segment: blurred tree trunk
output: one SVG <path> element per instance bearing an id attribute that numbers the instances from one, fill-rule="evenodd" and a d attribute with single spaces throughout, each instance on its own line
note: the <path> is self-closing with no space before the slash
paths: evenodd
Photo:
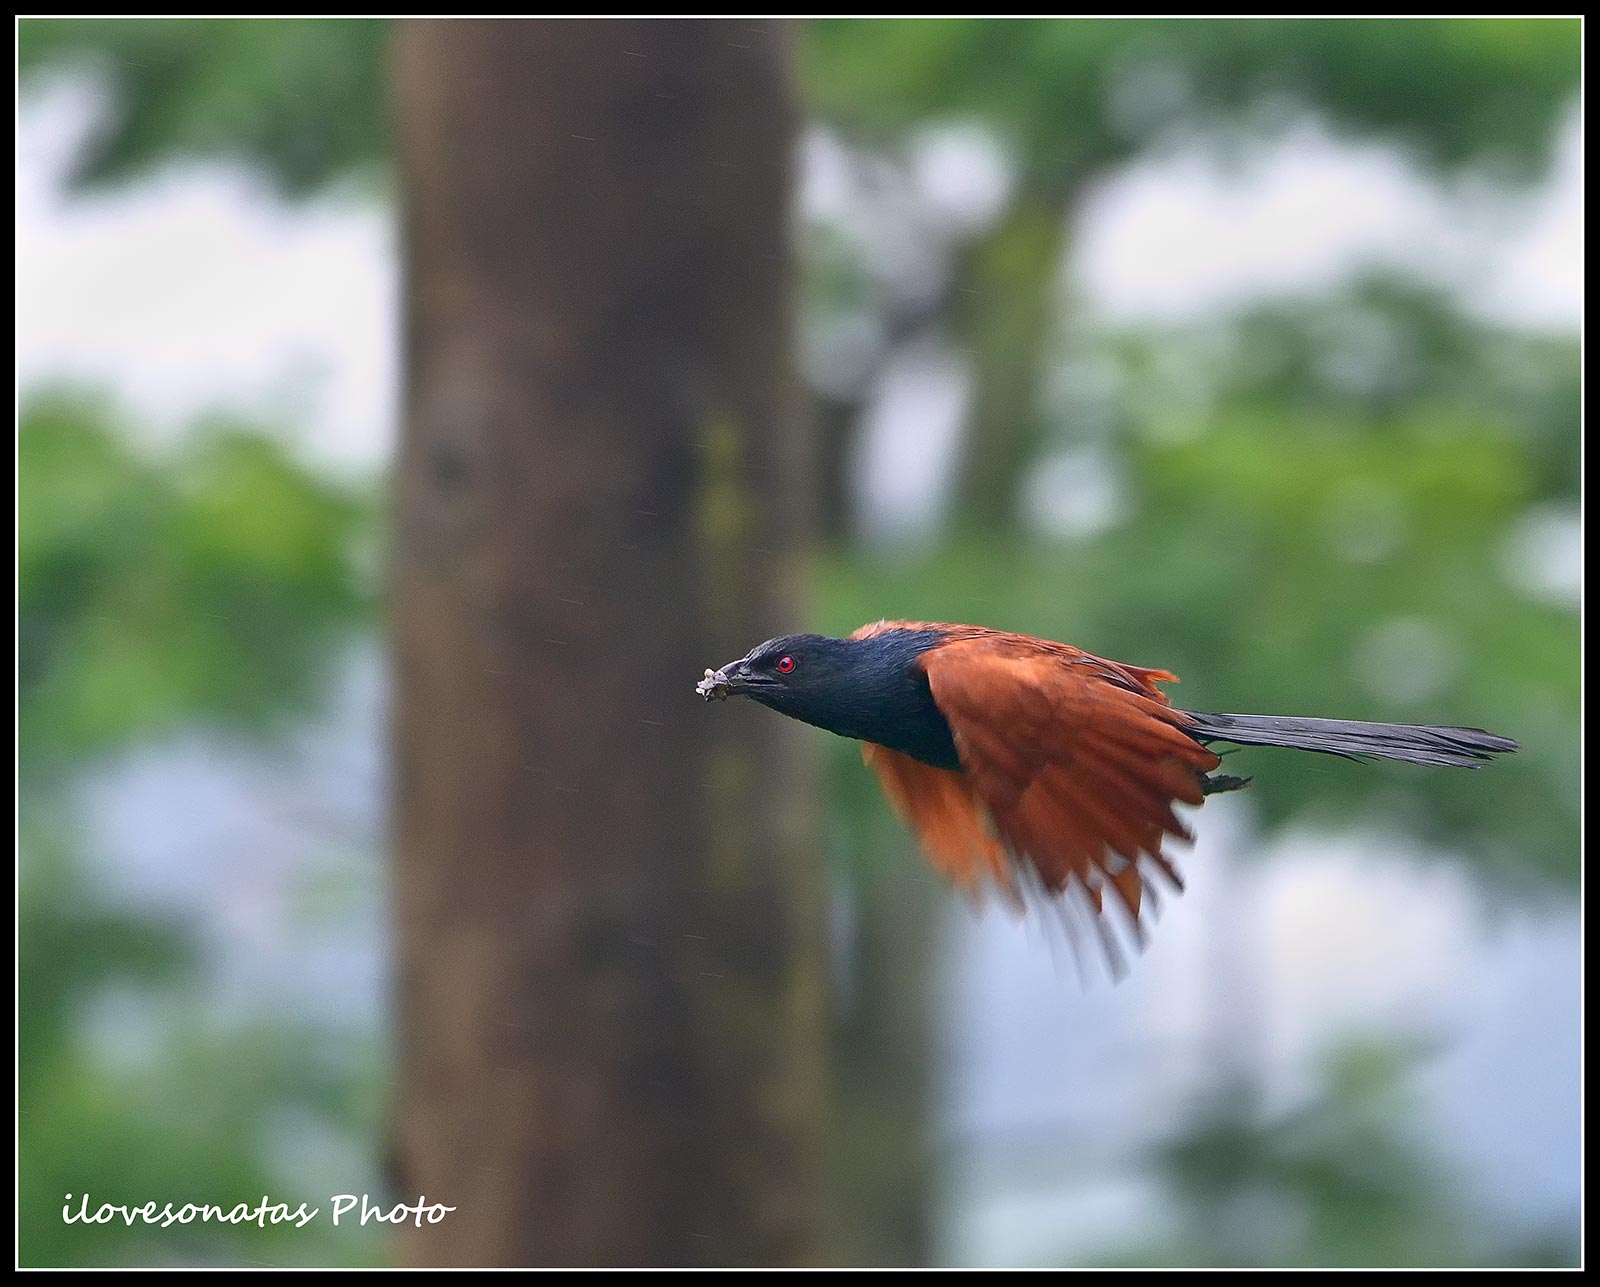
<path id="1" fill-rule="evenodd" d="M 960 326 L 969 352 L 971 390 L 955 484 L 954 515 L 957 526 L 970 531 L 1010 533 L 1019 525 L 1021 487 L 1029 467 L 1035 464 L 1044 433 L 1042 394 L 1068 216 L 1066 194 L 1049 185 L 1024 190 L 991 231 L 970 250 L 962 272 L 965 282 L 957 298 L 964 306 Z"/>
<path id="2" fill-rule="evenodd" d="M 831 549 L 846 547 L 855 535 L 854 490 L 850 471 L 852 454 L 865 399 L 858 397 L 832 397 L 825 394 L 813 394 L 813 414 L 817 464 L 817 529 L 819 537 Z"/>
<path id="3" fill-rule="evenodd" d="M 454 1205 L 442 1223 L 398 1231 L 400 1260 L 421 1265 L 782 1264 L 812 1260 L 821 1207 L 823 975 L 813 776 L 792 726 L 741 704 L 703 710 L 691 690 L 700 673 L 795 620 L 806 493 L 790 380 L 788 195 L 794 125 L 787 30 L 769 22 L 401 22 L 393 71 L 404 222 L 407 390 L 398 486 L 393 583 L 398 1062 L 392 1153 L 396 1197 Z"/>
<path id="4" fill-rule="evenodd" d="M 849 998 L 838 1017 L 835 1060 L 837 1085 L 829 1178 L 829 1261 L 856 1267 L 903 1267 L 927 1265 L 934 1252 L 932 1207 L 935 1195 L 932 1067 L 937 1040 L 936 995 L 944 893 L 928 872 L 914 871 L 904 877 L 872 874 L 859 880 Z M 917 860 L 913 849 L 891 857 L 908 864 Z"/>

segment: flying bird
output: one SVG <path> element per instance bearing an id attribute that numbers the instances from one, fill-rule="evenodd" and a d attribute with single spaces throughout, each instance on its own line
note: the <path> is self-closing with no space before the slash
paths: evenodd
<path id="1" fill-rule="evenodd" d="M 928 860 L 944 877 L 974 896 L 990 888 L 1019 909 L 1030 890 L 1087 907 L 1117 974 L 1121 963 L 1103 920 L 1108 891 L 1141 937 L 1141 911 L 1155 901 L 1154 871 L 1181 892 L 1182 876 L 1162 850 L 1165 837 L 1192 842 L 1174 805 L 1199 805 L 1211 794 L 1244 788 L 1251 779 L 1222 774 L 1215 745 L 1286 748 L 1359 760 L 1374 757 L 1421 765 L 1471 767 L 1519 748 L 1515 741 L 1475 728 L 1185 711 L 1174 707 L 1158 685 L 1178 682 L 1168 671 L 1113 662 L 1065 644 L 977 626 L 881 620 L 840 639 L 804 633 L 773 638 L 720 669 L 706 671 L 695 691 L 707 701 L 742 695 L 789 717 L 863 743 L 863 754 L 896 811 L 917 834 Z"/>

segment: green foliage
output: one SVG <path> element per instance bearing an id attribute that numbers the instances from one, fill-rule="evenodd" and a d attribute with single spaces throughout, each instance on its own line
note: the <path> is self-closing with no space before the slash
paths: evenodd
<path id="1" fill-rule="evenodd" d="M 25 769 L 31 772 L 187 721 L 210 718 L 246 727 L 303 707 L 319 686 L 316 661 L 332 636 L 355 619 L 367 602 L 352 573 L 349 550 L 364 513 L 354 499 L 304 473 L 277 443 L 243 424 L 216 418 L 198 427 L 194 440 L 165 460 L 139 453 L 117 432 L 110 409 L 81 394 L 58 392 L 29 397 L 20 420 L 18 546 L 21 730 Z"/>
<path id="2" fill-rule="evenodd" d="M 270 176 L 287 196 L 301 196 L 352 170 L 369 168 L 386 159 L 388 147 L 382 53 L 387 24 L 367 19 L 30 19 L 20 21 L 19 68 L 26 79 L 46 69 L 83 68 L 101 75 L 106 97 L 103 119 L 77 160 L 73 177 L 79 185 L 122 180 L 174 158 L 238 159 Z"/>
<path id="3" fill-rule="evenodd" d="M 285 1122 L 305 1121 L 318 1131 L 373 1131 L 377 1112 L 369 1091 L 375 1055 L 340 1035 L 206 1014 L 203 958 L 187 926 L 176 919 L 114 905 L 85 876 L 73 827 L 74 789 L 88 764 L 181 724 L 208 720 L 242 735 L 270 730 L 321 694 L 326 653 L 372 606 L 349 557 L 367 506 L 297 467 L 278 442 L 243 424 L 214 418 L 178 447 L 158 454 L 134 449 L 109 405 L 77 392 L 30 395 L 23 405 L 18 436 L 21 815 L 19 890 L 19 1256 L 26 1265 L 366 1261 L 374 1255 L 375 1234 L 343 1229 L 331 1237 L 327 1216 L 305 1230 L 199 1225 L 154 1229 L 65 1223 L 59 1215 L 65 1194 L 90 1192 L 95 1202 L 240 1201 L 287 1194 L 297 1182 L 296 1163 L 273 1155 Z M 95 1016 L 109 1006 L 116 1017 L 111 1041 L 96 1036 Z"/>
<path id="4" fill-rule="evenodd" d="M 379 1252 L 381 1231 L 331 1225 L 330 1192 L 307 1191 L 304 1162 L 283 1152 L 282 1139 L 294 1126 L 325 1135 L 344 1129 L 372 1130 L 376 1114 L 363 1087 L 371 1085 L 366 1066 L 352 1064 L 346 1043 L 336 1038 L 317 1041 L 296 1026 L 207 1027 L 181 1015 L 181 1002 L 169 1003 L 158 1024 L 158 1058 L 107 1067 L 105 1052 L 73 1048 L 37 1070 L 20 1128 L 19 1207 L 27 1216 L 21 1231 L 20 1260 L 23 1265 L 286 1264 L 335 1265 L 371 1262 Z M 59 1215 L 68 1194 L 116 1204 L 211 1202 L 228 1206 L 262 1199 L 320 1208 L 320 1215 L 304 1228 L 206 1223 L 159 1226 L 67 1223 Z M 338 1177 L 338 1191 L 382 1192 L 375 1175 Z"/>
<path id="5" fill-rule="evenodd" d="M 1031 172 L 1071 171 L 1073 179 L 1126 155 L 1180 115 L 1237 122 L 1261 101 L 1302 103 L 1350 130 L 1392 138 L 1428 162 L 1448 169 L 1483 161 L 1520 178 L 1536 172 L 1548 158 L 1553 122 L 1578 91 L 1579 44 L 1576 20 L 1522 19 L 1157 19 L 828 19 L 805 24 L 805 70 L 814 105 L 825 119 L 887 139 L 930 119 L 967 115 L 991 122 L 1013 141 Z M 386 22 L 362 19 L 32 19 L 20 23 L 19 60 L 25 79 L 49 68 L 89 67 L 106 77 L 106 117 L 75 170 L 81 183 L 119 180 L 175 157 L 237 157 L 260 169 L 290 195 L 306 193 L 349 171 L 387 160 L 388 141 L 382 83 Z"/>
<path id="6" fill-rule="evenodd" d="M 20 1094 L 31 1102 L 31 1093 L 46 1083 L 68 1041 L 75 998 L 116 979 L 168 982 L 190 962 L 188 950 L 176 925 L 133 918 L 96 904 L 71 876 L 65 845 L 60 835 L 36 825 L 29 831 L 28 880 L 19 882 L 19 921 L 27 929 L 18 942 L 18 973 L 28 986 L 20 991 L 18 1042 L 25 1056 L 19 1063 Z M 96 945 L 94 953 L 80 950 L 88 942 Z"/>
<path id="7" fill-rule="evenodd" d="M 180 922 L 108 906 L 77 874 L 60 828 L 33 820 L 24 828 L 19 911 L 19 1119 L 18 1158 L 19 1260 L 24 1266 L 273 1263 L 370 1263 L 378 1246 L 374 1230 L 329 1229 L 326 1193 L 298 1193 L 307 1178 L 272 1136 L 302 1122 L 323 1134 L 373 1130 L 378 1111 L 371 1094 L 374 1053 L 338 1034 L 204 1016 L 200 955 Z M 59 1214 L 68 1193 L 101 1204 L 258 1201 L 263 1194 L 324 1207 L 321 1218 L 305 1229 L 199 1224 L 164 1228 L 65 1222 Z M 97 1037 L 94 1015 L 109 1005 L 118 1025 L 112 1042 Z M 376 1177 L 341 1176 L 378 1193 Z"/>
<path id="8" fill-rule="evenodd" d="M 1015 144 L 1029 173 L 1069 170 L 1080 176 L 1124 155 L 1178 118 L 1264 125 L 1283 120 L 1285 103 L 1308 107 L 1350 131 L 1390 138 L 1430 164 L 1449 169 L 1480 161 L 1525 178 L 1547 162 L 1554 122 L 1578 92 L 1580 34 L 1576 20 L 1514 19 L 1237 19 L 827 19 L 807 25 L 807 78 L 822 116 L 886 139 L 930 118 L 975 117 L 992 125 Z M 1251 119 L 1251 109 L 1264 102 L 1279 105 Z"/>
<path id="9" fill-rule="evenodd" d="M 1328 410 L 1357 419 L 1367 432 L 1380 433 L 1391 419 L 1424 406 L 1450 416 L 1478 417 L 1509 439 L 1538 497 L 1577 502 L 1580 485 L 1576 436 L 1581 420 L 1581 371 L 1576 344 L 1564 337 L 1501 331 L 1467 318 L 1440 293 L 1412 282 L 1372 276 L 1326 298 L 1267 304 L 1254 308 L 1220 333 L 1140 333 L 1115 341 L 1128 385 L 1139 384 L 1150 411 L 1179 429 L 1198 401 L 1248 403 L 1267 413 L 1313 418 Z M 1184 372 L 1184 388 L 1163 373 L 1163 367 Z"/>
<path id="10" fill-rule="evenodd" d="M 1548 169 L 1558 121 L 1576 100 L 1579 70 L 1578 27 L 1572 20 L 1388 19 L 937 19 L 820 20 L 807 26 L 805 79 L 818 115 L 872 155 L 893 157 L 917 127 L 974 120 L 1002 139 L 1017 171 L 1008 205 L 989 226 L 931 257 L 941 274 L 942 321 L 964 349 L 974 390 L 966 411 L 965 455 L 955 481 L 957 522 L 972 531 L 1014 528 L 1022 479 L 1036 456 L 1048 334 L 1062 323 L 1044 288 L 1058 277 L 1062 249 L 1071 247 L 1083 195 L 1111 169 L 1166 139 L 1201 137 L 1238 146 L 1277 135 L 1309 114 L 1339 134 L 1393 145 L 1420 167 L 1446 177 L 1469 171 L 1507 183 L 1530 182 Z M 887 297 L 876 320 L 887 335 L 905 328 Z M 849 258 L 817 238 L 833 275 L 852 267 Z M 1063 329 L 1077 333 L 1083 323 L 1069 314 Z"/>

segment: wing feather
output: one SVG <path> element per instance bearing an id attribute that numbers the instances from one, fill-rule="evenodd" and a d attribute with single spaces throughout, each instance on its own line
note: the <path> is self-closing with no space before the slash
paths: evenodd
<path id="1" fill-rule="evenodd" d="M 1173 709 L 1155 684 L 1174 680 L 1168 672 L 1118 664 L 1063 645 L 995 632 L 953 635 L 921 658 L 934 700 L 949 724 L 962 762 L 962 774 L 949 774 L 947 803 L 960 793 L 971 817 L 987 814 L 1007 856 L 1032 868 L 1044 890 L 1061 896 L 1080 884 L 1091 908 L 1101 909 L 1107 885 L 1138 926 L 1146 880 L 1141 864 L 1149 863 L 1182 889 L 1177 871 L 1161 850 L 1166 837 L 1191 839 L 1172 806 L 1202 803 L 1202 774 L 1218 766 L 1219 758 L 1185 734 L 1186 715 Z M 958 833 L 946 823 L 938 855 L 914 812 L 904 810 L 940 869 L 971 874 L 995 870 L 992 852 L 979 862 L 956 860 L 950 845 Z"/>
<path id="2" fill-rule="evenodd" d="M 986 884 L 994 885 L 1011 904 L 1017 901 L 1011 866 L 1003 844 L 991 833 L 981 806 L 964 774 L 931 766 L 902 753 L 871 743 L 863 743 L 863 759 L 875 772 L 891 805 L 918 836 L 930 862 L 940 874 L 972 896 L 979 895 Z"/>

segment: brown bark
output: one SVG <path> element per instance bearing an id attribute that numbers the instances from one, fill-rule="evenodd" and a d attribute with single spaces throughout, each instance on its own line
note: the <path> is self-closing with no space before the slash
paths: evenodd
<path id="1" fill-rule="evenodd" d="M 701 708 L 691 689 L 701 671 L 794 624 L 805 493 L 789 371 L 788 201 L 793 120 L 787 31 L 769 22 L 402 22 L 393 61 L 406 262 L 407 385 L 393 568 L 398 1087 L 392 1136 L 396 1196 L 455 1205 L 443 1222 L 399 1234 L 399 1258 L 423 1265 L 784 1264 L 812 1258 L 820 1198 L 822 971 L 812 775 L 793 728 L 752 707 Z"/>

